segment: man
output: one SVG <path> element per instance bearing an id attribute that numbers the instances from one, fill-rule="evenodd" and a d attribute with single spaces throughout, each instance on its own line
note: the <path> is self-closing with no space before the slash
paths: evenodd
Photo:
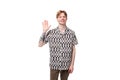
<path id="1" fill-rule="evenodd" d="M 42 21 L 43 31 L 43 32 L 40 38 L 39 43 L 39 47 L 41 47 L 48 42 L 49 43 L 50 53 L 50 80 L 58 80 L 58 76 L 60 73 L 60 76 L 61 80 L 67 80 L 70 72 L 71 73 L 72 73 L 74 68 L 75 52 L 75 45 L 78 44 L 76 36 L 74 31 L 73 31 L 66 26 L 67 16 L 67 15 L 66 11 L 62 10 L 59 10 L 56 15 L 56 18 L 58 22 L 58 27 L 54 29 L 50 30 L 49 31 L 50 25 L 48 25 L 48 21 L 46 19 L 43 23 Z"/>

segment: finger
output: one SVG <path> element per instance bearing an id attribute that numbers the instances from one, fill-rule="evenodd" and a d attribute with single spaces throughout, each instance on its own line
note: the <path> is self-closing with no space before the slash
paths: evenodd
<path id="1" fill-rule="evenodd" d="M 71 69 L 69 68 L 68 72 L 71 73 Z"/>
<path id="2" fill-rule="evenodd" d="M 51 26 L 52 25 L 49 25 L 49 29 Z"/>
<path id="3" fill-rule="evenodd" d="M 42 26 L 44 26 L 44 22 L 42 22 Z"/>
<path id="4" fill-rule="evenodd" d="M 46 26 L 48 25 L 48 21 L 46 20 L 44 21 Z"/>

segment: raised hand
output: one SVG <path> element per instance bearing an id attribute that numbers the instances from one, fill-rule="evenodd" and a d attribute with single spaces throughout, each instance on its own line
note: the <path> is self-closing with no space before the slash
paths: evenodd
<path id="1" fill-rule="evenodd" d="M 47 32 L 51 26 L 52 25 L 49 25 L 47 20 L 44 20 L 44 22 L 42 22 L 43 30 L 43 32 Z"/>

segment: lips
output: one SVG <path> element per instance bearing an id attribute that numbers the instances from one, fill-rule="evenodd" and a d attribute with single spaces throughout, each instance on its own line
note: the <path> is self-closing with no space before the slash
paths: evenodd
<path id="1" fill-rule="evenodd" d="M 59 22 L 66 22 L 63 20 L 61 21 Z"/>

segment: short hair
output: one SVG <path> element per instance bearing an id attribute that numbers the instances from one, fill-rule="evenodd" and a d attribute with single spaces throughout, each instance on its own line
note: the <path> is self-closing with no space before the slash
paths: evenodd
<path id="1" fill-rule="evenodd" d="M 56 18 L 58 18 L 58 16 L 62 13 L 64 13 L 67 19 L 67 12 L 64 10 L 59 10 L 56 15 Z"/>

